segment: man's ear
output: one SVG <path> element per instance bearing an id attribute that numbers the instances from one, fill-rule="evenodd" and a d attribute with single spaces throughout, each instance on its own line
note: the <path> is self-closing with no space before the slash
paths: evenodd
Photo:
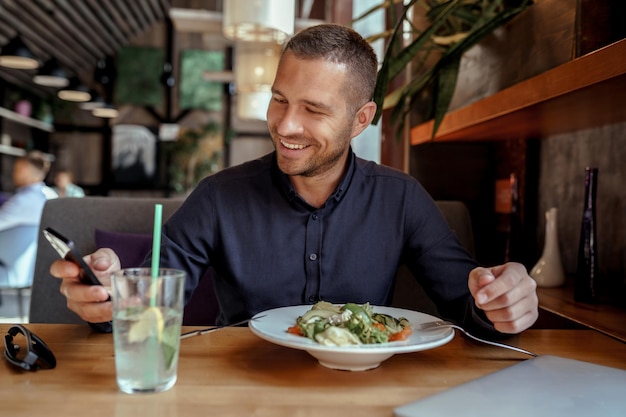
<path id="1" fill-rule="evenodd" d="M 352 132 L 352 138 L 357 136 L 370 125 L 375 115 L 377 106 L 374 101 L 369 101 L 361 107 L 357 112 L 354 121 Z"/>

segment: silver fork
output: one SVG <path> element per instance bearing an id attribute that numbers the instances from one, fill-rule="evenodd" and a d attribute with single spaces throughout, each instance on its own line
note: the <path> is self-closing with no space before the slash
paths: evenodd
<path id="1" fill-rule="evenodd" d="M 483 343 L 495 346 L 512 350 L 529 355 L 534 357 L 538 356 L 536 354 L 526 350 L 513 346 L 480 338 L 468 333 L 465 329 L 460 326 L 448 321 L 442 320 L 435 321 L 423 323 L 419 324 L 419 329 L 425 331 L 443 328 L 452 328 L 458 330 L 471 339 Z"/>
<path id="2" fill-rule="evenodd" d="M 247 323 L 250 321 L 259 319 L 265 317 L 265 313 L 264 315 L 260 315 L 255 317 L 231 324 L 214 326 L 206 329 L 196 330 L 181 334 L 180 339 L 190 338 L 188 337 L 203 335 L 216 331 L 220 330 L 227 327 L 233 327 L 242 325 Z"/>

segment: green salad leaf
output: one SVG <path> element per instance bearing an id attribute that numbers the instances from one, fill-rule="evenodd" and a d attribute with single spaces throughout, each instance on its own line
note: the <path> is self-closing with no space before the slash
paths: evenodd
<path id="1" fill-rule="evenodd" d="M 408 336 L 411 331 L 410 322 L 405 318 L 396 318 L 389 315 L 373 312 L 372 306 L 368 303 L 360 305 L 355 303 L 347 303 L 341 306 L 322 301 L 317 303 L 303 315 L 297 318 L 296 325 L 301 335 L 324 345 L 339 346 L 361 344 L 375 344 L 386 343 L 392 340 L 400 340 Z M 402 338 L 397 336 L 404 333 Z"/>

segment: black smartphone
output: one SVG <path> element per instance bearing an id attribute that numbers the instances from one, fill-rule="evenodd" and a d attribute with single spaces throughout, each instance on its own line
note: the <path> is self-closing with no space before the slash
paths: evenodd
<path id="1" fill-rule="evenodd" d="M 81 255 L 77 251 L 73 242 L 56 231 L 51 228 L 46 228 L 43 232 L 44 236 L 60 256 L 60 257 L 77 265 L 80 269 L 79 278 L 82 283 L 90 285 L 102 285 L 91 269 L 84 261 Z"/>

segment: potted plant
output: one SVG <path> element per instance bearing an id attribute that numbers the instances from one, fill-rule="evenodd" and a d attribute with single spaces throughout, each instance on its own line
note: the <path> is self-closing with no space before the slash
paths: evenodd
<path id="1" fill-rule="evenodd" d="M 373 100 L 379 105 L 373 124 L 378 122 L 384 109 L 392 109 L 391 122 L 396 129 L 397 136 L 401 137 L 408 116 L 417 103 L 425 104 L 421 115 L 422 121 L 434 119 L 433 137 L 447 111 L 455 90 L 462 55 L 471 47 L 532 4 L 534 0 L 411 0 L 402 6 L 403 0 L 384 1 L 354 20 L 363 19 L 379 9 L 387 10 L 392 29 L 368 38 L 370 42 L 384 37 L 387 41 L 387 47 L 378 76 Z M 393 91 L 388 91 L 392 81 L 401 74 L 407 75 L 407 82 Z M 409 34 L 411 41 L 405 45 L 404 40 Z M 416 24 L 416 15 L 421 17 L 421 24 Z M 410 74 L 405 72 L 410 67 Z"/>
<path id="2" fill-rule="evenodd" d="M 166 143 L 165 150 L 168 154 L 169 176 L 169 185 L 172 190 L 178 193 L 188 193 L 195 187 L 200 179 L 217 171 L 221 168 L 221 161 L 223 154 L 223 143 L 220 124 L 214 122 L 210 122 L 202 127 L 194 129 L 190 128 L 181 129 L 176 141 Z"/>

